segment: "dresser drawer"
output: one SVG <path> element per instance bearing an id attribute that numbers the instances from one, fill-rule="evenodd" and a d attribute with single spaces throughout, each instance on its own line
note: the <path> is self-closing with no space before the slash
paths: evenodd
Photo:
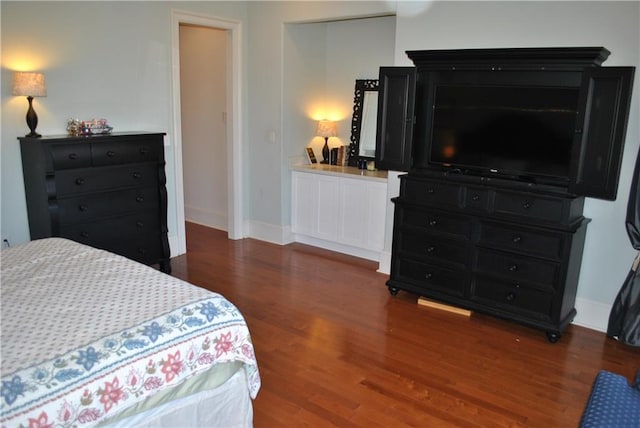
<path id="1" fill-rule="evenodd" d="M 70 143 L 66 144 L 51 144 L 47 146 L 52 160 L 53 168 L 56 170 L 80 168 L 89 167 L 91 164 L 91 154 L 90 145 L 87 143 Z"/>
<path id="2" fill-rule="evenodd" d="M 59 220 L 61 224 L 69 224 L 79 222 L 84 222 L 102 217 L 106 217 L 133 212 L 150 211 L 157 211 L 159 204 L 159 193 L 157 187 L 148 187 L 144 188 L 130 189 L 120 191 L 89 194 L 72 198 L 62 198 L 58 200 Z"/>
<path id="3" fill-rule="evenodd" d="M 471 235 L 472 227 L 471 220 L 465 217 L 453 215 L 445 212 L 403 207 L 401 212 L 402 220 L 404 226 L 419 228 L 426 232 L 453 235 L 469 239 Z"/>
<path id="4" fill-rule="evenodd" d="M 461 187 L 456 184 L 449 184 L 436 181 L 413 179 L 405 179 L 402 183 L 400 194 L 401 198 L 424 204 L 440 206 L 449 206 L 458 207 L 460 204 Z"/>
<path id="5" fill-rule="evenodd" d="M 481 248 L 477 250 L 477 263 L 476 268 L 477 272 L 498 276 L 516 281 L 529 282 L 537 283 L 544 288 L 551 290 L 555 288 L 559 272 L 559 264 L 538 259 L 504 252 L 500 252 Z"/>
<path id="6" fill-rule="evenodd" d="M 503 282 L 483 277 L 477 277 L 472 288 L 470 300 L 481 303 L 486 306 L 506 311 L 522 317 L 523 311 L 529 316 L 543 320 L 550 320 L 552 317 L 554 300 L 555 296 L 553 292 L 547 292 L 513 283 Z"/>
<path id="7" fill-rule="evenodd" d="M 432 235 L 419 233 L 415 233 L 402 231 L 398 236 L 399 250 L 410 257 L 415 258 L 419 258 L 442 262 L 458 264 L 464 267 L 469 263 L 469 246 L 464 242 L 449 240 L 437 239 Z"/>
<path id="8" fill-rule="evenodd" d="M 93 166 L 99 166 L 129 163 L 140 163 L 157 161 L 164 158 L 163 149 L 163 144 L 157 140 L 149 139 L 134 139 L 132 140 L 120 139 L 116 141 L 100 142 L 92 142 L 91 149 L 92 162 Z"/>
<path id="9" fill-rule="evenodd" d="M 111 167 L 79 169 L 77 170 L 63 170 L 55 174 L 55 183 L 57 195 L 59 197 L 70 195 L 129 187 L 141 187 L 150 186 L 158 182 L 158 166 L 155 164 L 132 164 Z"/>
<path id="10" fill-rule="evenodd" d="M 415 285 L 421 288 L 432 290 L 454 296 L 462 296 L 468 285 L 468 281 L 467 276 L 464 271 L 445 268 L 435 264 L 424 263 L 408 259 L 402 258 L 397 261 L 397 271 L 395 276 L 401 280 Z"/>
<path id="11" fill-rule="evenodd" d="M 132 238 L 140 239 L 158 234 L 160 223 L 157 215 L 153 213 L 140 213 L 119 217 L 108 218 L 99 221 L 67 225 L 60 227 L 60 236 L 69 239 L 99 248 L 110 248 Z"/>
<path id="12" fill-rule="evenodd" d="M 564 202 L 560 199 L 548 198 L 530 194 L 519 194 L 511 192 L 501 191 L 496 191 L 494 203 L 494 212 L 504 214 L 525 217 L 541 221 L 554 222 L 564 222 L 563 214 Z"/>
<path id="13" fill-rule="evenodd" d="M 487 189 L 468 187 L 464 189 L 463 199 L 464 201 L 464 207 L 480 211 L 486 211 L 489 209 L 489 205 L 491 192 Z"/>
<path id="14" fill-rule="evenodd" d="M 512 227 L 485 222 L 480 223 L 480 237 L 479 241 L 480 245 L 489 246 L 502 249 L 516 251 L 522 253 L 547 257 L 556 259 L 560 259 L 562 255 L 564 239 L 564 234 L 545 231 L 532 230 L 522 227 Z"/>
<path id="15" fill-rule="evenodd" d="M 107 249 L 116 253 L 130 257 L 135 254 L 150 253 L 148 247 L 160 248 L 159 239 L 160 233 L 158 216 L 152 213 L 142 213 L 131 215 L 111 218 L 98 221 L 62 226 L 60 230 L 60 236 L 98 248 Z M 141 247 L 146 251 L 140 251 Z"/>

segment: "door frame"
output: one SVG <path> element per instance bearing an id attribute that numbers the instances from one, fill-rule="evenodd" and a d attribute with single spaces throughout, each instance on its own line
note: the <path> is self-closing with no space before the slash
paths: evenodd
<path id="1" fill-rule="evenodd" d="M 172 40 L 172 70 L 171 74 L 172 90 L 172 137 L 174 153 L 175 205 L 176 209 L 177 237 L 176 248 L 172 248 L 172 256 L 186 253 L 185 215 L 184 208 L 184 188 L 182 156 L 182 137 L 180 93 L 180 67 L 179 28 L 180 24 L 189 24 L 218 29 L 227 30 L 229 35 L 227 54 L 227 160 L 228 187 L 227 192 L 227 231 L 229 239 L 241 239 L 245 237 L 243 225 L 244 212 L 243 214 L 242 155 L 242 115 L 241 78 L 242 74 L 241 53 L 241 22 L 176 10 L 171 10 Z"/>

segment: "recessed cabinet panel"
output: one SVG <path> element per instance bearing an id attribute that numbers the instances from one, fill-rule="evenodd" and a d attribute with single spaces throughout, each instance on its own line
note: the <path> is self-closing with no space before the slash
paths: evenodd
<path id="1" fill-rule="evenodd" d="M 387 182 L 363 179 L 352 179 L 344 176 L 311 172 L 305 172 L 294 170 L 292 174 L 292 232 L 298 234 L 373 252 L 383 251 L 387 200 Z"/>

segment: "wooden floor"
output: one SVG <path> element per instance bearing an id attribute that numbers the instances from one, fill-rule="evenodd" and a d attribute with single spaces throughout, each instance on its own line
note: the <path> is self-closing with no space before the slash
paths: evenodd
<path id="1" fill-rule="evenodd" d="M 629 347 L 607 338 L 603 333 L 571 325 L 557 344 L 549 344 L 543 332 L 478 314 L 467 317 L 417 305 L 417 296 L 403 292 L 391 297 L 385 286 L 386 275 L 376 273 L 377 263 L 338 254 L 299 244 L 280 246 L 250 239 L 227 241 L 226 233 L 187 223 L 187 254 L 172 259 L 173 275 L 224 295 L 243 312 L 250 328 L 262 377 L 262 387 L 254 404 L 254 427 L 402 427 L 576 427 L 597 371 L 604 368 L 631 378 L 640 367 L 640 348 Z"/>

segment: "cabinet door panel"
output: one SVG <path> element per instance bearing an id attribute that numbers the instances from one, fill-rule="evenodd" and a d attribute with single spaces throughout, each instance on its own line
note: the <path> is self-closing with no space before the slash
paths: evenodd
<path id="1" fill-rule="evenodd" d="M 576 194 L 610 200 L 616 199 L 624 143 L 631 99 L 631 91 L 635 67 L 607 67 L 584 70 L 579 106 L 585 106 L 585 111 L 580 111 L 577 120 L 572 159 L 572 168 L 571 175 L 574 179 L 568 189 Z"/>
<path id="2" fill-rule="evenodd" d="M 416 73 L 414 67 L 380 67 L 379 79 L 378 118 L 376 137 L 376 166 L 381 169 L 401 171 L 409 171 L 411 164 L 412 141 L 414 117 L 414 106 Z"/>
<path id="3" fill-rule="evenodd" d="M 292 176 L 292 185 L 293 189 L 292 196 L 292 232 L 313 236 L 315 231 L 318 202 L 318 190 L 317 181 L 313 175 L 294 172 Z"/>
<path id="4" fill-rule="evenodd" d="M 384 244 L 384 236 L 386 200 L 386 185 L 382 183 L 377 183 L 354 179 L 346 179 L 342 178 L 339 189 L 341 207 L 340 211 L 339 232 L 338 241 L 345 244 L 376 251 L 382 251 Z"/>
<path id="5" fill-rule="evenodd" d="M 314 216 L 316 220 L 315 231 L 316 236 L 322 239 L 336 241 L 338 237 L 338 227 L 339 219 L 338 215 L 339 209 L 338 178 L 324 175 L 317 175 L 317 186 L 318 190 L 317 197 L 317 210 Z"/>

